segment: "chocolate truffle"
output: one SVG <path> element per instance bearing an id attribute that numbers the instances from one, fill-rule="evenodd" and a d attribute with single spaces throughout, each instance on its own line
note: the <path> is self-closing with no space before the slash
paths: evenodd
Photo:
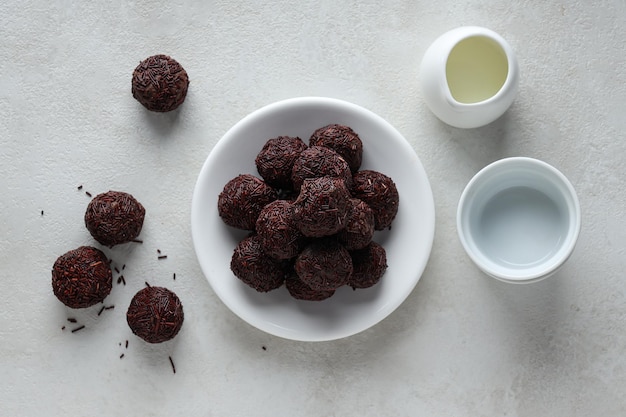
<path id="1" fill-rule="evenodd" d="M 304 241 L 304 237 L 296 226 L 294 218 L 294 207 L 292 203 L 284 200 L 277 200 L 270 203 L 263 208 L 256 222 L 256 231 L 261 243 L 262 251 L 272 257 L 278 259 L 287 259 L 295 257 L 301 251 Z"/>
<path id="2" fill-rule="evenodd" d="M 101 302 L 107 297 L 112 288 L 112 272 L 107 258 L 103 252 L 94 247 L 82 246 L 64 254 L 57 259 L 53 266 L 52 273 L 52 286 L 54 294 L 62 303 L 71 308 L 86 308 Z"/>
<path id="3" fill-rule="evenodd" d="M 399 195 L 395 184 L 391 178 L 379 172 L 370 170 L 363 170 L 354 174 L 353 179 L 352 196 L 365 202 L 372 210 L 374 214 L 375 226 L 375 230 L 382 230 L 390 226 L 398 211 L 399 199 Z"/>
<path id="4" fill-rule="evenodd" d="M 361 139 L 350 127 L 338 124 L 331 124 L 316 130 L 309 139 L 309 146 L 324 146 L 332 149 L 338 153 L 348 164 L 352 172 L 356 172 L 360 168 L 362 160 L 363 146 Z"/>
<path id="5" fill-rule="evenodd" d="M 254 230 L 257 219 L 263 207 L 278 198 L 277 191 L 268 185 L 260 179 L 250 174 L 243 174 L 234 178 L 227 183 L 218 198 L 218 211 L 219 215 L 226 224 L 233 227 L 245 230 Z"/>
<path id="6" fill-rule="evenodd" d="M 256 167 L 259 173 L 266 183 L 274 187 L 282 189 L 293 189 L 291 177 L 293 165 L 302 152 L 307 149 L 307 145 L 298 137 L 280 136 L 268 140 L 260 151 L 255 160 Z"/>
<path id="7" fill-rule="evenodd" d="M 303 235 L 310 237 L 320 237 L 332 235 L 344 228 L 348 211 L 350 194 L 342 179 L 330 177 L 320 177 L 322 178 L 305 179 L 299 196 L 294 203 L 294 212 L 296 225 Z"/>
<path id="8" fill-rule="evenodd" d="M 295 268 L 297 274 L 301 281 L 314 290 L 319 291 L 325 291 L 334 290 L 347 283 L 353 271 L 352 259 L 349 252 L 340 244 L 334 240 L 330 239 L 318 239 L 313 242 L 304 249 L 296 259 Z"/>
<path id="9" fill-rule="evenodd" d="M 373 211 L 366 203 L 358 199 L 350 198 L 349 202 L 345 228 L 338 233 L 337 238 L 348 250 L 354 250 L 363 248 L 369 244 L 374 234 L 374 228 L 375 224 Z"/>
<path id="10" fill-rule="evenodd" d="M 243 282 L 254 289 L 259 292 L 267 292 L 275 289 L 281 286 L 285 280 L 286 270 L 285 262 L 278 260 L 266 255 L 262 249 L 260 240 L 257 235 L 251 235 L 239 242 L 235 249 L 231 259 L 230 267 L 235 276 Z"/>
<path id="11" fill-rule="evenodd" d="M 131 301 L 126 316 L 128 325 L 133 333 L 142 339 L 149 343 L 159 343 L 167 341 L 175 337 L 178 333 L 183 325 L 184 317 L 183 307 L 180 300 L 174 292 L 162 287 L 146 287 L 137 292 Z"/>
<path id="12" fill-rule="evenodd" d="M 129 242 L 137 238 L 141 231 L 143 225 L 145 214 L 145 208 L 131 195 L 125 192 L 109 191 L 98 195 L 92 199 L 87 208 L 84 218 L 85 224 L 93 238 L 103 245 L 111 247 L 118 244 Z"/>
<path id="13" fill-rule="evenodd" d="M 350 252 L 353 264 L 353 272 L 347 284 L 354 288 L 367 288 L 372 286 L 379 282 L 387 268 L 387 261 L 385 249 L 373 240 L 368 246 L 362 249 Z"/>
<path id="14" fill-rule="evenodd" d="M 322 291 L 314 290 L 307 285 L 298 278 L 297 274 L 294 273 L 286 278 L 285 285 L 287 290 L 292 297 L 299 300 L 312 301 L 321 301 L 331 297 L 335 292 L 335 290 L 324 290 Z"/>
<path id="15" fill-rule="evenodd" d="M 292 180 L 294 189 L 299 190 L 303 182 L 307 178 L 317 178 L 326 176 L 337 177 L 343 179 L 349 188 L 352 183 L 352 174 L 347 162 L 336 152 L 330 148 L 319 146 L 312 146 L 302 152 L 295 162 L 292 171 Z"/>
<path id="16" fill-rule="evenodd" d="M 168 112 L 173 110 L 180 106 L 184 101 L 187 94 L 189 83 L 188 75 L 181 65 L 174 59 L 166 55 L 159 54 L 149 57 L 143 61 L 135 68 L 132 78 L 132 96 L 150 111 L 161 112 Z"/>

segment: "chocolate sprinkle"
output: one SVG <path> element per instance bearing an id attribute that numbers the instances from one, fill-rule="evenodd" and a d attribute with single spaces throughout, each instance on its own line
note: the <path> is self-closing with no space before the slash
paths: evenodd
<path id="1" fill-rule="evenodd" d="M 119 358 L 121 359 L 124 358 L 125 354 L 123 353 L 122 353 Z"/>
<path id="2" fill-rule="evenodd" d="M 176 369 L 172 358 L 171 356 L 168 357 L 174 374 L 176 373 Z"/>
<path id="3" fill-rule="evenodd" d="M 169 112 L 179 107 L 184 101 L 187 94 L 189 83 L 189 79 L 187 73 L 181 65 L 174 59 L 166 55 L 160 54 L 151 56 L 141 62 L 134 70 L 132 78 L 132 96 L 146 108 L 151 111 L 160 112 Z"/>
<path id="4" fill-rule="evenodd" d="M 97 314 L 99 317 L 105 309 L 105 308 L 103 305 Z"/>
<path id="5" fill-rule="evenodd" d="M 66 328 L 66 327 L 64 324 L 61 328 L 61 330 L 65 330 Z"/>
<path id="6" fill-rule="evenodd" d="M 92 197 L 92 194 L 90 192 L 86 191 L 85 193 L 88 197 Z"/>
<path id="7" fill-rule="evenodd" d="M 76 328 L 71 331 L 73 333 L 77 332 L 85 328 L 85 325 L 82 325 Z"/>
<path id="8" fill-rule="evenodd" d="M 363 146 L 362 142 L 359 137 L 350 127 L 337 124 L 331 124 L 316 130 L 309 139 L 309 146 L 324 146 L 334 150 L 347 162 L 352 172 L 356 172 L 360 168 L 362 160 Z"/>
<path id="9" fill-rule="evenodd" d="M 112 289 L 112 273 L 105 254 L 97 248 L 82 246 L 64 254 L 57 259 L 52 270 L 52 285 L 54 294 L 62 303 L 71 308 L 85 308 L 103 301 Z"/>
<path id="10" fill-rule="evenodd" d="M 218 211 L 221 218 L 227 225 L 244 230 L 254 230 L 257 219 L 263 207 L 278 198 L 278 194 L 275 190 L 260 179 L 250 174 L 243 174 L 234 178 L 227 183 L 218 198 Z"/>
<path id="11" fill-rule="evenodd" d="M 84 185 L 80 185 L 76 188 L 79 190 L 82 190 L 83 186 Z"/>
<path id="12" fill-rule="evenodd" d="M 132 332 L 139 337 L 149 343 L 160 343 L 174 338 L 178 333 L 183 325 L 184 315 L 182 303 L 175 293 L 163 287 L 146 287 L 137 292 L 131 301 L 130 305 L 127 312 L 127 322 Z"/>
<path id="13" fill-rule="evenodd" d="M 110 191 L 98 195 L 89 203 L 84 217 L 85 225 L 93 237 L 101 244 L 111 247 L 115 245 L 133 241 L 140 233 L 143 225 L 145 214 L 145 208 L 131 195 L 125 192 Z"/>
<path id="14" fill-rule="evenodd" d="M 77 320 L 74 318 L 67 318 L 67 321 L 71 323 L 77 323 Z"/>
<path id="15" fill-rule="evenodd" d="M 164 259 L 167 259 L 167 255 L 161 255 L 156 258 L 160 260 Z"/>

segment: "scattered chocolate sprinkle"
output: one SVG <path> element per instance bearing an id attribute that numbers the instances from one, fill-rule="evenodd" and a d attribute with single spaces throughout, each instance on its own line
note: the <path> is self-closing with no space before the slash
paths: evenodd
<path id="1" fill-rule="evenodd" d="M 132 332 L 139 337 L 149 343 L 160 343 L 172 339 L 177 335 L 183 324 L 184 318 L 184 313 L 182 303 L 175 293 L 163 287 L 148 287 L 142 289 L 135 294 L 131 301 L 126 314 L 127 322 Z"/>
<path id="2" fill-rule="evenodd" d="M 166 259 L 167 257 L 167 255 L 161 255 L 156 258 L 160 260 L 162 259 Z"/>
<path id="3" fill-rule="evenodd" d="M 61 330 L 65 330 L 66 328 L 65 324 L 64 326 L 61 327 Z"/>
<path id="4" fill-rule="evenodd" d="M 125 347 L 127 350 L 129 343 L 129 342 L 127 339 L 125 342 Z"/>
<path id="5" fill-rule="evenodd" d="M 79 190 L 82 190 L 83 186 L 84 185 L 80 185 L 76 188 Z"/>
<path id="6" fill-rule="evenodd" d="M 173 357 L 169 356 L 169 360 L 174 374 L 176 373 L 176 369 L 172 358 Z"/>
<path id="7" fill-rule="evenodd" d="M 120 284 L 122 280 L 122 276 L 119 276 L 117 280 L 117 284 Z"/>
<path id="8" fill-rule="evenodd" d="M 160 254 L 161 254 L 161 250 L 159 249 L 157 249 L 157 253 Z"/>
<path id="9" fill-rule="evenodd" d="M 126 265 L 124 264 L 123 263 L 122 270 L 124 270 Z"/>
<path id="10" fill-rule="evenodd" d="M 143 244 L 143 240 L 137 239 L 132 239 L 131 242 L 142 244 Z"/>
<path id="11" fill-rule="evenodd" d="M 123 352 L 120 356 L 120 359 L 124 358 L 125 354 Z"/>
<path id="12" fill-rule="evenodd" d="M 88 205 L 84 218 L 85 224 L 91 235 L 100 243 L 110 247 L 131 241 L 137 238 L 141 231 L 143 225 L 145 214 L 145 208 L 131 195 L 125 192 L 110 191 L 97 195 Z"/>
<path id="13" fill-rule="evenodd" d="M 267 350 L 266 346 L 262 346 L 262 350 L 266 351 Z"/>
<path id="14" fill-rule="evenodd" d="M 173 280 L 176 280 L 176 273 L 173 273 Z"/>
<path id="15" fill-rule="evenodd" d="M 184 102 L 188 90 L 189 82 L 188 75 L 182 66 L 174 59 L 166 55 L 160 54 L 151 56 L 141 62 L 134 70 L 132 78 L 132 96 L 150 111 L 161 112 L 166 112 L 174 110 Z"/>
<path id="16" fill-rule="evenodd" d="M 56 260 L 52 270 L 52 288 L 55 295 L 62 303 L 71 308 L 86 308 L 101 302 L 110 293 L 112 286 L 112 274 L 105 255 L 97 248 L 82 246 L 64 254 Z"/>
<path id="17" fill-rule="evenodd" d="M 120 272 L 120 270 L 116 267 L 114 268 L 115 272 L 119 274 Z"/>
<path id="18" fill-rule="evenodd" d="M 71 331 L 73 333 L 77 332 L 85 328 L 85 325 L 82 325 L 76 328 Z"/>
<path id="19" fill-rule="evenodd" d="M 107 310 L 110 310 L 115 308 L 115 306 L 113 305 L 109 306 L 108 306 L 103 309 Z"/>
<path id="20" fill-rule="evenodd" d="M 145 283 L 146 287 L 151 287 L 149 283 L 146 281 Z"/>
<path id="21" fill-rule="evenodd" d="M 97 315 L 100 316 L 105 309 L 105 306 L 102 306 Z"/>
<path id="22" fill-rule="evenodd" d="M 67 318 L 67 321 L 71 323 L 77 323 L 77 320 L 74 318 Z"/>
<path id="23" fill-rule="evenodd" d="M 125 279 L 123 275 L 120 276 L 122 282 L 125 287 L 126 283 Z"/>
<path id="24" fill-rule="evenodd" d="M 92 197 L 92 194 L 90 192 L 86 191 L 85 190 L 85 194 L 89 197 Z"/>
<path id="25" fill-rule="evenodd" d="M 41 210 L 41 216 L 45 215 L 44 214 L 44 210 Z"/>

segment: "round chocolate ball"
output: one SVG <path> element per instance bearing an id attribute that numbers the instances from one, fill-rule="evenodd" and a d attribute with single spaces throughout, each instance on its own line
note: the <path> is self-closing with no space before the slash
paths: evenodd
<path id="1" fill-rule="evenodd" d="M 307 145 L 298 137 L 280 136 L 268 140 L 260 151 L 255 160 L 256 167 L 259 173 L 266 183 L 274 187 L 282 189 L 293 189 L 291 177 L 293 165 L 302 152 L 307 149 Z"/>
<path id="2" fill-rule="evenodd" d="M 362 249 L 350 252 L 353 264 L 353 272 L 347 284 L 354 288 L 368 288 L 378 283 L 385 272 L 387 268 L 387 261 L 385 249 L 373 240 L 369 245 Z"/>
<path id="3" fill-rule="evenodd" d="M 398 211 L 399 199 L 399 194 L 395 184 L 391 178 L 379 172 L 370 170 L 363 170 L 354 174 L 353 179 L 352 196 L 365 202 L 372 210 L 374 214 L 375 226 L 375 230 L 382 230 L 390 226 Z"/>
<path id="4" fill-rule="evenodd" d="M 54 294 L 62 303 L 71 308 L 86 308 L 101 302 L 108 296 L 112 288 L 112 272 L 107 258 L 103 252 L 96 248 L 87 246 L 81 246 L 62 255 L 55 261 L 52 271 L 52 286 Z"/>
<path id="5" fill-rule="evenodd" d="M 342 179 L 330 177 L 305 179 L 298 197 L 294 203 L 294 216 L 297 227 L 306 237 L 320 237 L 332 235 L 345 227 L 349 204 L 350 194 Z"/>
<path id="6" fill-rule="evenodd" d="M 314 290 L 319 291 L 325 291 L 334 290 L 348 283 L 348 281 L 353 271 L 352 259 L 349 252 L 340 244 L 334 240 L 330 239 L 318 239 L 313 242 L 304 249 L 296 259 L 295 268 L 297 274 L 300 280 Z"/>
<path id="7" fill-rule="evenodd" d="M 109 191 L 98 195 L 92 199 L 88 206 L 84 218 L 85 224 L 92 237 L 103 245 L 111 247 L 118 244 L 129 242 L 137 238 L 141 231 L 143 225 L 145 214 L 145 208 L 131 195 L 125 192 Z"/>
<path id="8" fill-rule="evenodd" d="M 262 210 L 256 222 L 256 231 L 261 243 L 263 252 L 272 257 L 278 259 L 288 259 L 297 256 L 302 248 L 304 241 L 304 237 L 297 227 L 294 218 L 294 206 L 291 202 L 284 200 L 276 200 L 266 205 Z"/>
<path id="9" fill-rule="evenodd" d="M 321 146 L 312 146 L 303 151 L 294 163 L 291 176 L 294 189 L 298 191 L 306 178 L 317 178 L 327 176 L 340 178 L 345 181 L 346 186 L 350 187 L 352 183 L 352 174 L 347 162 L 336 152 L 329 148 Z"/>
<path id="10" fill-rule="evenodd" d="M 175 293 L 166 288 L 160 287 L 146 287 L 137 292 L 132 299 L 128 308 L 126 317 L 128 325 L 133 333 L 142 339 L 149 343 L 161 343 L 173 339 L 178 333 L 183 325 L 184 317 L 183 307 L 181 301 Z"/>
<path id="11" fill-rule="evenodd" d="M 348 213 L 345 228 L 340 231 L 337 235 L 338 240 L 349 250 L 353 250 L 360 249 L 368 245 L 371 241 L 374 234 L 374 228 L 375 224 L 373 211 L 366 203 L 358 199 L 352 198 L 349 201 Z"/>
<path id="12" fill-rule="evenodd" d="M 309 139 L 309 146 L 324 146 L 332 149 L 338 153 L 348 164 L 353 173 L 357 171 L 360 167 L 362 162 L 363 146 L 362 142 L 358 135 L 348 126 L 337 124 L 331 124 L 316 130 Z"/>
<path id="13" fill-rule="evenodd" d="M 169 112 L 179 107 L 184 101 L 187 94 L 189 83 L 189 79 L 187 74 L 183 67 L 175 60 L 167 55 L 160 54 L 151 56 L 144 60 L 135 68 L 132 78 L 132 96 L 150 111 L 161 112 Z"/>
<path id="14" fill-rule="evenodd" d="M 295 273 L 287 277 L 285 284 L 287 290 L 292 297 L 299 300 L 310 301 L 321 301 L 331 297 L 335 292 L 335 290 L 322 290 L 324 291 L 314 290 L 299 279 Z"/>
<path id="15" fill-rule="evenodd" d="M 280 287 L 283 283 L 285 279 L 286 271 L 284 262 L 273 258 L 267 255 L 263 252 L 260 240 L 257 235 L 251 235 L 239 242 L 235 249 L 231 259 L 230 267 L 235 276 L 247 285 L 259 292 L 267 292 Z"/>
<path id="16" fill-rule="evenodd" d="M 233 227 L 245 230 L 254 230 L 258 216 L 263 208 L 268 204 L 278 198 L 276 190 L 268 185 L 260 179 L 250 174 L 243 174 L 234 178 L 227 183 L 218 198 L 218 211 L 219 215 L 226 224 Z"/>

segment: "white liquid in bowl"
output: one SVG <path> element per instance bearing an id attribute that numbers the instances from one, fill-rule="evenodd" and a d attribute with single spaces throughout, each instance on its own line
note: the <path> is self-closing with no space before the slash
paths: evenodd
<path id="1" fill-rule="evenodd" d="M 472 224 L 472 234 L 479 249 L 488 258 L 506 268 L 519 269 L 532 267 L 540 264 L 556 254 L 568 232 L 569 219 L 566 211 L 552 199 L 542 192 L 535 189 L 523 186 L 518 186 L 503 190 L 493 196 L 485 205 L 482 211 Z"/>

